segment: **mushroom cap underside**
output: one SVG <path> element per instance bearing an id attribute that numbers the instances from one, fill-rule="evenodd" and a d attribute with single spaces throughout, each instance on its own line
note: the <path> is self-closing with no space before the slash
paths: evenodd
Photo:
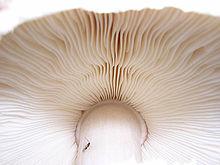
<path id="1" fill-rule="evenodd" d="M 99 14 L 78 9 L 58 13 L 27 22 L 18 26 L 14 31 L 2 37 L 0 44 L 0 163 L 13 165 L 22 164 L 63 164 L 67 165 L 73 163 L 77 153 L 77 148 L 75 137 L 76 126 L 83 111 L 100 102 L 107 100 L 117 100 L 129 105 L 142 115 L 148 127 L 148 137 L 142 147 L 143 157 L 145 161 L 157 159 L 163 160 L 170 164 L 188 162 L 194 160 L 199 164 L 204 165 L 210 164 L 215 165 L 220 164 L 220 18 L 196 13 L 186 13 L 174 8 L 165 8 L 161 10 L 146 9 L 139 11 L 132 11 L 113 13 Z"/>

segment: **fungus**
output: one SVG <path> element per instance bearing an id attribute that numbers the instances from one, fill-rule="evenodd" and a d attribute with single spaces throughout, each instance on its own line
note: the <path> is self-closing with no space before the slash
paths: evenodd
<path id="1" fill-rule="evenodd" d="M 148 161 L 156 159 L 163 160 L 170 164 L 180 163 L 181 164 L 194 160 L 201 165 L 216 165 L 220 163 L 220 18 L 212 16 L 193 13 L 186 13 L 174 8 L 165 8 L 161 10 L 145 9 L 140 11 L 100 14 L 79 9 L 61 12 L 23 23 L 2 38 L 0 42 L 0 162 L 4 165 L 28 165 L 32 164 L 45 165 L 75 164 L 80 165 L 95 165 L 120 163 L 130 158 L 138 162 Z"/>

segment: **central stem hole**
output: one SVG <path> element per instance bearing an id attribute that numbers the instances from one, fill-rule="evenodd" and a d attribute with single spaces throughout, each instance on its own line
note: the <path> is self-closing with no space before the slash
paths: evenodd
<path id="1" fill-rule="evenodd" d="M 101 103 L 100 103 L 93 107 L 88 111 L 83 114 L 78 124 L 76 134 L 76 141 L 78 145 L 78 149 L 77 162 L 78 165 L 85 165 L 94 164 L 98 165 L 120 163 L 130 160 L 140 162 L 142 158 L 141 153 L 141 146 L 146 139 L 147 129 L 145 123 L 140 114 L 125 104 L 115 101 L 106 101 Z"/>

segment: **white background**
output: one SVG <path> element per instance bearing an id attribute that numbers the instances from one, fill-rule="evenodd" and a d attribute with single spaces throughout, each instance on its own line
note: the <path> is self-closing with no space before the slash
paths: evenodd
<path id="1" fill-rule="evenodd" d="M 41 16 L 47 14 L 53 13 L 62 10 L 70 9 L 75 8 L 81 8 L 98 12 L 113 12 L 124 11 L 129 9 L 133 9 L 154 8 L 159 9 L 170 6 L 179 8 L 185 11 L 194 11 L 202 13 L 215 15 L 220 17 L 220 0 L 107 0 L 49 0 L 0 0 L 0 8 L 4 5 L 7 8 L 0 9 L 0 29 L 0 34 L 5 33 L 12 29 L 18 24 L 26 20 Z"/>

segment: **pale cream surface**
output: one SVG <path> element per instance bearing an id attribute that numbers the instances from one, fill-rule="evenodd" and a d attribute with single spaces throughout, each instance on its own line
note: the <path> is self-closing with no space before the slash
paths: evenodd
<path id="1" fill-rule="evenodd" d="M 155 10 L 147 9 L 139 11 L 131 11 L 119 13 L 99 14 L 81 10 L 71 10 L 48 16 L 22 24 L 12 32 L 2 37 L 0 44 L 0 162 L 4 165 L 72 165 L 77 155 L 77 148 L 75 136 L 77 124 L 83 111 L 90 109 L 94 105 L 105 100 L 111 99 L 121 101 L 132 107 L 141 114 L 148 127 L 148 138 L 141 148 L 143 159 L 147 161 L 154 159 L 164 160 L 170 165 L 177 163 L 183 164 L 191 160 L 196 160 L 199 165 L 219 165 L 220 156 L 220 18 L 194 13 L 185 13 L 175 8 L 166 8 L 162 10 Z"/>
<path id="2" fill-rule="evenodd" d="M 133 159 L 136 163 L 140 163 L 142 161 L 142 157 L 141 146 L 146 139 L 143 140 L 143 136 L 146 138 L 147 134 L 146 130 L 147 130 L 144 122 L 139 120 L 142 119 L 128 107 L 122 104 L 114 102 L 105 102 L 105 103 L 94 107 L 87 113 L 83 115 L 83 119 L 80 121 L 78 143 L 78 151 L 76 165 L 88 165 L 92 164 L 97 165 L 102 165 L 104 164 L 109 165 L 119 163 L 119 164 L 127 161 Z"/>

